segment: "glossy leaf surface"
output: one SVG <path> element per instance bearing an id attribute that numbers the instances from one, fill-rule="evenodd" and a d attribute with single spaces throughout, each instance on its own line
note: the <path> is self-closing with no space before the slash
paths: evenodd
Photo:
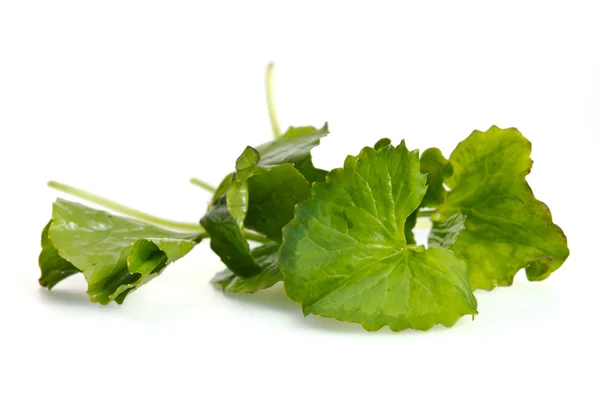
<path id="1" fill-rule="evenodd" d="M 42 274 L 39 284 L 51 288 L 63 279 L 75 273 L 82 272 L 88 283 L 88 294 L 92 301 L 106 304 L 113 300 L 121 304 L 129 293 L 155 277 L 170 263 L 184 256 L 200 241 L 198 235 L 177 233 L 150 225 L 136 220 L 120 217 L 76 203 L 61 199 L 57 199 L 53 206 L 52 220 L 42 233 L 42 252 L 39 259 L 39 263 Z"/>
<path id="2" fill-rule="evenodd" d="M 396 332 L 407 328 L 428 329 L 436 324 L 453 325 L 463 314 L 476 314 L 476 301 L 470 289 L 466 265 L 449 250 L 438 248 L 427 249 L 407 244 L 404 231 L 406 219 L 420 204 L 426 192 L 426 177 L 420 171 L 418 153 L 408 151 L 403 142 L 397 147 L 387 144 L 378 144 L 378 150 L 365 147 L 358 156 L 347 158 L 343 169 L 335 169 L 328 175 L 326 183 L 314 183 L 312 198 L 298 205 L 295 218 L 284 230 L 284 236 L 279 258 L 279 265 L 283 275 L 286 292 L 290 298 L 302 304 L 304 312 L 359 323 L 368 330 L 376 330 L 386 325 Z"/>

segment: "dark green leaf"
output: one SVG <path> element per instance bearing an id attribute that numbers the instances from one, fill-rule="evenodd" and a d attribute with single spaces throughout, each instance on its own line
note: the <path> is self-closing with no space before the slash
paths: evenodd
<path id="1" fill-rule="evenodd" d="M 490 290 L 497 286 L 511 285 L 515 274 L 524 267 L 529 280 L 543 280 L 560 267 L 569 254 L 566 238 L 560 228 L 552 222 L 552 217 L 547 206 L 535 198 L 525 178 L 530 171 L 532 163 L 530 158 L 531 144 L 516 128 L 503 129 L 493 126 L 487 132 L 475 131 L 455 149 L 449 159 L 455 172 L 446 182 L 451 189 L 444 204 L 438 210 L 441 222 L 433 224 L 431 244 L 451 248 L 459 257 L 467 262 L 472 287 Z M 466 220 L 453 219 L 458 214 L 466 216 Z"/>
<path id="2" fill-rule="evenodd" d="M 269 239 L 281 242 L 282 228 L 293 218 L 295 205 L 309 198 L 311 193 L 310 185 L 302 175 L 290 164 L 284 164 L 266 170 L 253 176 L 248 181 L 248 187 L 249 203 L 245 226 L 250 229 L 266 235 Z"/>
<path id="3" fill-rule="evenodd" d="M 416 244 L 415 236 L 414 235 L 413 230 L 416 225 L 418 217 L 419 208 L 416 209 L 418 210 L 413 211 L 408 217 L 404 226 L 404 230 L 407 244 Z"/>
<path id="4" fill-rule="evenodd" d="M 310 197 L 310 181 L 323 180 L 326 172 L 315 168 L 312 163 L 310 152 L 328 132 L 326 126 L 319 130 L 312 127 L 291 128 L 280 138 L 254 148 L 248 146 L 236 161 L 236 171 L 225 193 L 225 200 L 219 205 L 215 205 L 201 221 L 211 236 L 211 247 L 220 257 L 232 273 L 242 278 L 254 276 L 254 280 L 273 279 L 270 273 L 264 275 L 258 274 L 261 266 L 255 260 L 244 235 L 244 229 L 253 230 L 276 242 L 281 242 L 282 229 L 293 217 L 294 206 Z M 253 285 L 261 284 L 253 281 Z"/>
<path id="5" fill-rule="evenodd" d="M 311 157 L 307 157 L 304 161 L 300 162 L 296 162 L 294 166 L 305 178 L 310 184 L 316 182 L 320 182 L 324 181 L 328 171 L 320 169 L 314 167 Z"/>
<path id="6" fill-rule="evenodd" d="M 464 314 L 476 314 L 476 301 L 470 288 L 466 264 L 455 257 L 451 251 L 439 248 L 425 249 L 421 246 L 408 245 L 404 232 L 407 218 L 420 204 L 426 192 L 425 176 L 419 171 L 418 152 L 409 152 L 402 141 L 401 146 L 381 145 L 378 151 L 367 147 L 356 157 L 348 156 L 343 169 L 335 169 L 327 176 L 327 183 L 314 183 L 312 198 L 298 205 L 294 220 L 284 228 L 284 237 L 279 256 L 279 265 L 283 275 L 286 292 L 291 299 L 302 303 L 304 312 L 359 323 L 368 330 L 376 330 L 386 325 L 396 331 L 408 328 L 427 329 L 438 323 L 451 326 Z"/>
<path id="7" fill-rule="evenodd" d="M 88 293 L 92 301 L 106 304 L 113 300 L 121 303 L 127 294 L 150 280 L 161 272 L 165 266 L 187 254 L 199 241 L 198 235 L 182 234 L 155 227 L 136 220 L 114 216 L 102 211 L 96 210 L 74 202 L 59 199 L 54 203 L 52 219 L 42 234 L 42 251 L 39 262 L 42 273 L 40 284 L 49 288 L 66 277 L 77 272 L 82 272 L 88 283 Z"/>
<path id="8" fill-rule="evenodd" d="M 249 198 L 246 217 L 242 223 L 232 215 L 241 213 L 234 207 L 229 207 L 224 197 L 216 202 L 209 212 L 202 218 L 201 223 L 211 237 L 211 247 L 219 256 L 225 265 L 234 273 L 242 277 L 247 277 L 255 275 L 260 272 L 260 268 L 252 257 L 249 245 L 244 236 L 244 228 L 254 230 L 264 235 L 269 239 L 280 242 L 282 229 L 293 217 L 294 205 L 310 197 L 310 186 L 304 177 L 290 164 L 284 164 L 273 168 L 262 169 L 247 180 L 246 198 Z M 230 186 L 230 190 L 239 182 L 236 181 Z"/>
<path id="9" fill-rule="evenodd" d="M 221 259 L 226 266 L 235 274 L 244 277 L 254 276 L 262 270 L 254 261 L 251 254 L 249 245 L 238 222 L 232 217 L 227 208 L 224 195 L 201 220 L 202 226 L 206 229 L 209 234 L 211 239 L 210 244 L 211 248 Z"/>
<path id="10" fill-rule="evenodd" d="M 446 191 L 443 184 L 445 178 L 452 176 L 452 167 L 447 159 L 444 158 L 440 150 L 436 148 L 431 148 L 424 151 L 420 158 L 420 172 L 427 175 L 427 191 L 420 205 L 408 218 L 405 225 L 405 232 L 407 241 L 410 245 L 416 243 L 414 236 L 413 229 L 417 222 L 419 211 L 423 208 L 437 207 L 444 202 L 446 195 Z M 386 144 L 382 138 L 382 145 Z"/>
<path id="11" fill-rule="evenodd" d="M 313 127 L 290 127 L 284 135 L 277 139 L 256 147 L 256 149 L 260 155 L 259 165 L 263 167 L 275 166 L 287 163 L 293 164 L 311 184 L 316 181 L 323 181 L 327 172 L 322 170 L 316 169 L 312 163 L 310 151 L 320 143 L 320 139 L 324 137 L 329 133 L 327 123 L 320 130 Z"/>
<path id="12" fill-rule="evenodd" d="M 276 241 L 281 241 L 281 228 L 292 219 L 294 205 L 310 196 L 310 183 L 312 179 L 322 180 L 327 172 L 313 168 L 310 150 L 318 144 L 321 138 L 328 133 L 326 125 L 320 131 L 312 127 L 290 128 L 282 137 L 253 149 L 249 145 L 236 161 L 236 171 L 233 177 L 234 181 L 230 184 L 226 192 L 227 209 L 240 226 L 249 228 L 263 234 Z"/>
<path id="13" fill-rule="evenodd" d="M 230 269 L 226 269 L 216 274 L 211 283 L 220 285 L 225 291 L 232 292 L 239 292 L 252 293 L 262 289 L 268 288 L 280 281 L 282 277 L 276 262 L 277 255 L 280 245 L 272 241 L 252 250 L 251 255 L 256 263 L 261 269 L 260 273 L 251 277 L 241 277 L 234 274 Z"/>

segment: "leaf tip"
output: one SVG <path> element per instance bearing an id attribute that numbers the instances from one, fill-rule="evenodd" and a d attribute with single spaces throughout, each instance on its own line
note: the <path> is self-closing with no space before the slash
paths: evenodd
<path id="1" fill-rule="evenodd" d="M 390 145 L 391 144 L 391 140 L 388 138 L 382 138 L 375 143 L 374 148 L 377 151 L 382 149 Z"/>

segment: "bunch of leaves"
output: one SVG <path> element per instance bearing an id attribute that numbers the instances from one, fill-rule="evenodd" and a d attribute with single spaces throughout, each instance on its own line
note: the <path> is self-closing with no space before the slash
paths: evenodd
<path id="1" fill-rule="evenodd" d="M 210 238 L 210 246 L 226 267 L 211 280 L 229 293 L 252 293 L 283 281 L 287 296 L 302 305 L 303 312 L 361 324 L 368 331 L 387 326 L 396 331 L 408 328 L 426 330 L 437 324 L 452 326 L 461 316 L 477 314 L 477 301 L 472 291 L 511 285 L 517 272 L 524 267 L 529 281 L 542 281 L 561 266 L 570 253 L 562 230 L 554 224 L 548 207 L 536 199 L 525 179 L 531 168 L 531 144 L 516 128 L 503 129 L 493 126 L 486 132 L 476 131 L 458 145 L 447 160 L 436 147 L 422 152 L 408 150 L 404 141 L 395 147 L 387 137 L 345 159 L 343 167 L 329 172 L 314 167 L 310 151 L 329 133 L 327 123 L 320 129 L 310 127 L 290 128 L 282 135 L 272 105 L 269 67 L 267 74 L 267 97 L 275 140 L 254 147 L 248 146 L 238 158 L 233 169 L 216 188 L 194 178 L 195 183 L 212 191 L 213 198 L 199 224 L 187 224 L 154 217 L 80 190 L 54 182 L 50 186 L 130 216 L 121 217 L 61 199 L 53 205 L 52 219 L 42 231 L 41 285 L 50 288 L 73 274 L 84 273 L 91 301 L 122 303 L 127 295 L 162 272 L 167 265 L 185 255 L 203 239 Z M 427 248 L 416 243 L 413 230 L 419 218 L 431 218 L 432 225 Z"/>

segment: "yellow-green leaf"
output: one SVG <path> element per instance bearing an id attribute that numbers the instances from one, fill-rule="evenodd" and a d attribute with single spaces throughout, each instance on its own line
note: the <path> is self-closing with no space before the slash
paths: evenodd
<path id="1" fill-rule="evenodd" d="M 434 223 L 430 244 L 449 248 L 468 264 L 472 287 L 490 290 L 497 286 L 507 286 L 512 284 L 514 276 L 520 269 L 525 268 L 528 279 L 534 281 L 543 280 L 560 267 L 569 255 L 566 237 L 560 228 L 553 223 L 551 214 L 547 206 L 535 198 L 525 178 L 533 165 L 530 157 L 531 143 L 515 128 L 503 129 L 493 126 L 487 132 L 475 131 L 458 145 L 449 158 L 455 173 L 446 182 L 451 189 L 444 204 L 439 209 L 439 222 Z M 438 238 L 445 234 L 446 238 Z"/>

